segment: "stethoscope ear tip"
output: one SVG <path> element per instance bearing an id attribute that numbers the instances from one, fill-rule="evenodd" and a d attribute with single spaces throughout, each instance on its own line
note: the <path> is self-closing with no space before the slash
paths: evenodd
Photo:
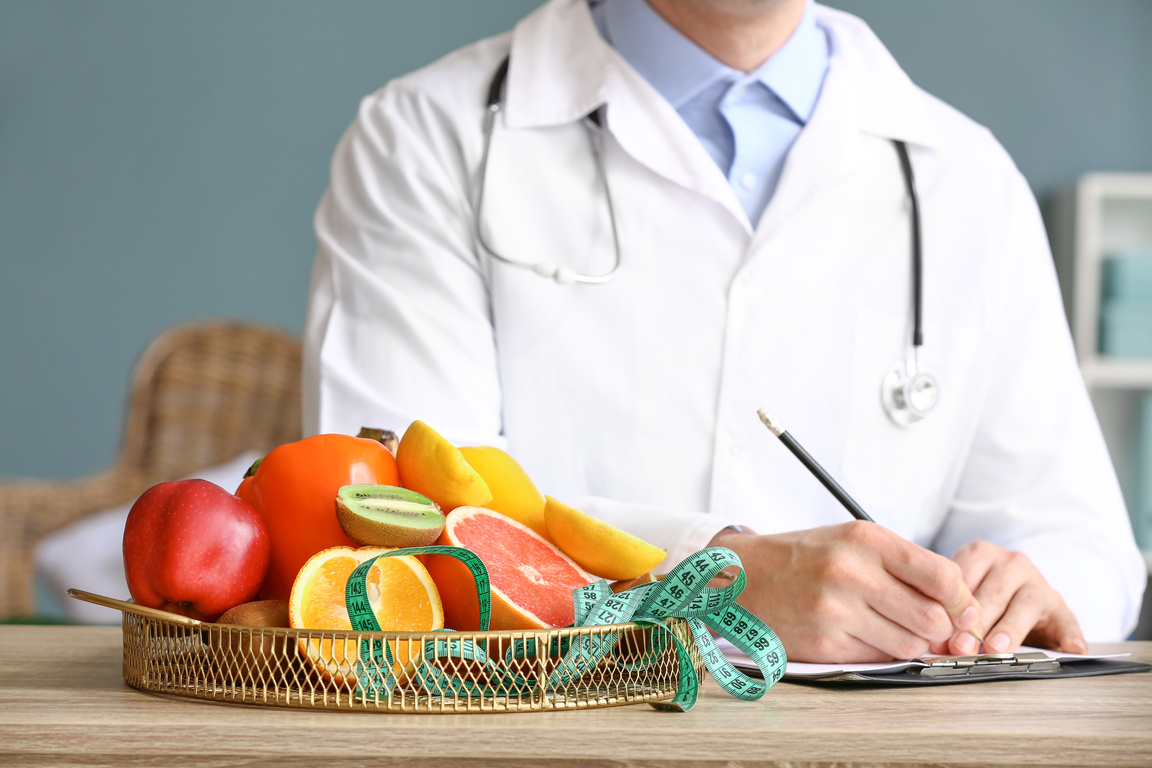
<path id="1" fill-rule="evenodd" d="M 549 279 L 555 279 L 558 272 L 559 268 L 554 262 L 546 261 L 541 261 L 532 265 L 532 271 L 539 276 Z"/>

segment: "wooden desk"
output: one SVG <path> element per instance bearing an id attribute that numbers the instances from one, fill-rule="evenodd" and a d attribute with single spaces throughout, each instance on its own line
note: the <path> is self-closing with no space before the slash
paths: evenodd
<path id="1" fill-rule="evenodd" d="M 688 714 L 660 713 L 645 705 L 566 712 L 472 715 L 415 715 L 316 711 L 221 704 L 142 693 L 123 684 L 120 628 L 0 626 L 0 765 L 177 765 L 210 766 L 274 763 L 278 766 L 396 765 L 413 766 L 635 766 L 721 765 L 734 766 L 964 765 L 1152 766 L 1152 673 L 1061 680 L 1013 681 L 931 688 L 838 690 L 780 683 L 758 703 L 735 701 L 709 681 L 696 708 Z M 1152 661 L 1152 642 L 1123 644 L 1137 660 Z M 1114 652 L 1122 647 L 1099 645 L 1093 651 Z"/>

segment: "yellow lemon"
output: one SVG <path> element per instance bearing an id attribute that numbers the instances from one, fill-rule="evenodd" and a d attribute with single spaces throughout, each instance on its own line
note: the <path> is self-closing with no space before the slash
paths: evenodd
<path id="1" fill-rule="evenodd" d="M 664 559 L 666 551 L 633 535 L 547 496 L 543 517 L 553 542 L 583 569 L 597 576 L 612 580 L 626 580 L 635 579 L 650 571 Z"/>
<path id="2" fill-rule="evenodd" d="M 506 452 L 498 448 L 489 446 L 470 446 L 459 449 L 467 463 L 483 478 L 492 494 L 492 500 L 482 506 L 499 512 L 520 522 L 547 539 L 551 540 L 544 519 L 545 498 L 518 462 Z"/>
<path id="3" fill-rule="evenodd" d="M 492 494 L 483 478 L 469 464 L 459 450 L 424 422 L 416 420 L 407 429 L 397 448 L 396 460 L 401 486 L 420 493 L 436 502 L 445 513 L 459 506 L 486 506 L 492 499 Z"/>

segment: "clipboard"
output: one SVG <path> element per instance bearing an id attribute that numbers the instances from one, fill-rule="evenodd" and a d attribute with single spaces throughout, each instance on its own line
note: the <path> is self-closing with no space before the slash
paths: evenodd
<path id="1" fill-rule="evenodd" d="M 783 679 L 790 682 L 819 685 L 910 686 L 975 683 L 1002 680 L 1056 679 L 1144 672 L 1152 671 L 1152 664 L 1129 661 L 1122 658 L 1130 654 L 1103 656 L 1067 654 L 1052 655 L 1044 650 L 1023 646 L 1015 652 L 964 656 L 933 656 L 887 664 L 816 665 L 790 662 Z M 758 669 L 730 653 L 729 658 L 738 669 L 750 675 L 758 675 Z"/>
<path id="2" fill-rule="evenodd" d="M 785 678 L 795 682 L 817 684 L 843 684 L 893 686 L 908 686 L 975 683 L 1002 680 L 1055 679 L 1143 672 L 1152 671 L 1152 665 L 1114 658 L 1059 659 L 1042 652 L 1018 652 L 1010 653 L 947 657 L 934 657 L 914 660 L 902 670 L 886 672 L 863 672 L 855 671 L 820 677 L 791 676 Z"/>

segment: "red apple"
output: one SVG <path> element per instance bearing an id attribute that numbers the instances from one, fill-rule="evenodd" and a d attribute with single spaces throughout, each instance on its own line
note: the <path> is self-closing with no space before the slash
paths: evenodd
<path id="1" fill-rule="evenodd" d="M 265 577 L 270 559 L 270 539 L 262 516 L 247 502 L 208 481 L 195 479 L 161 483 L 144 492 L 131 508 L 126 522 L 123 549 L 126 576 L 130 594 L 136 603 L 211 622 L 230 608 L 253 599 Z"/>

